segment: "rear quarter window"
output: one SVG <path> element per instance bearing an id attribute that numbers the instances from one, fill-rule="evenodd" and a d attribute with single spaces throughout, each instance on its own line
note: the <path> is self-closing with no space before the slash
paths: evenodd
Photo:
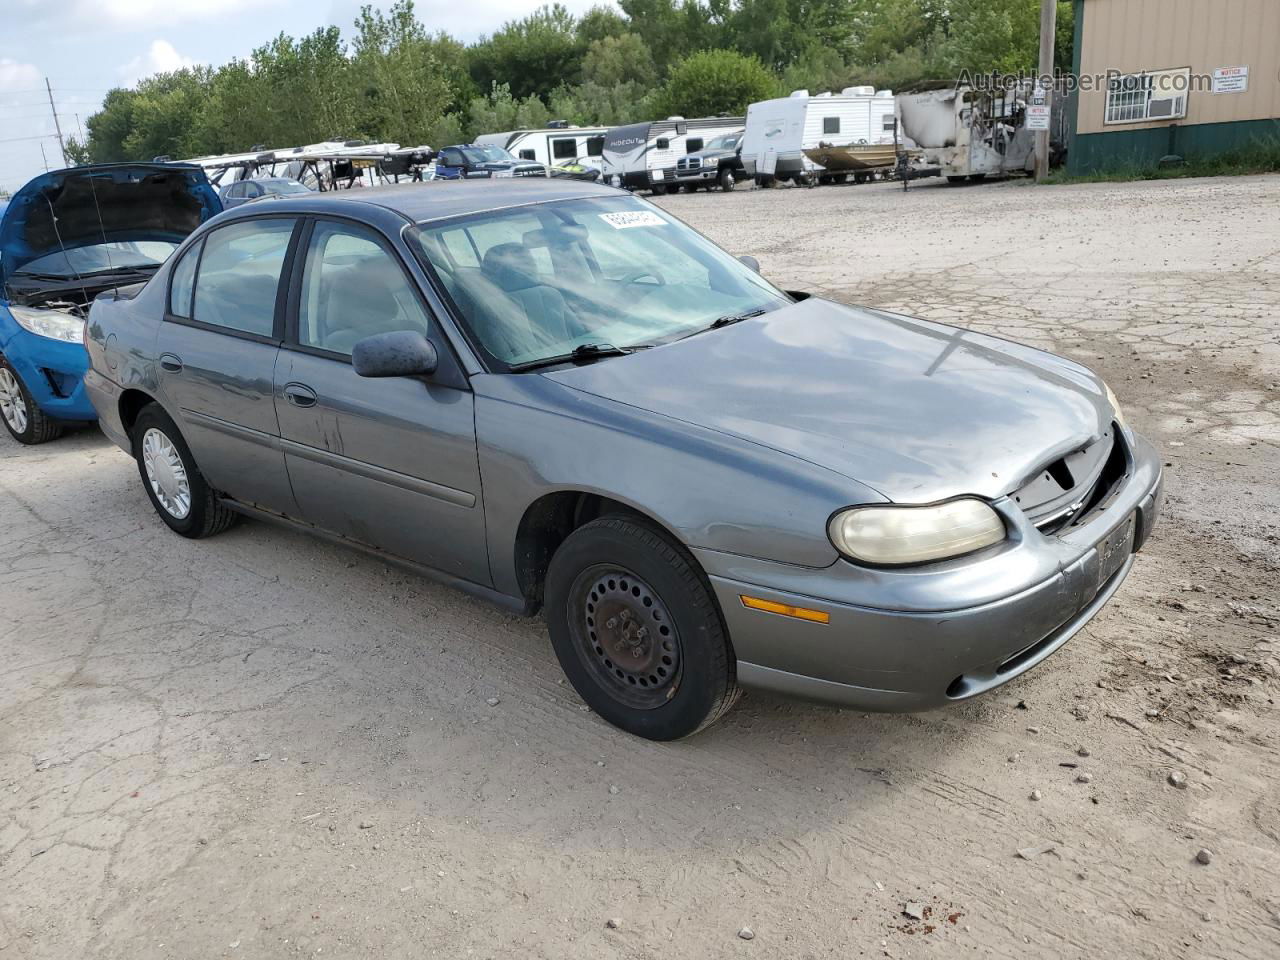
<path id="1" fill-rule="evenodd" d="M 174 316 L 188 319 L 192 316 L 191 308 L 196 270 L 203 245 L 203 239 L 186 250 L 172 270 L 169 294 L 169 313 Z"/>

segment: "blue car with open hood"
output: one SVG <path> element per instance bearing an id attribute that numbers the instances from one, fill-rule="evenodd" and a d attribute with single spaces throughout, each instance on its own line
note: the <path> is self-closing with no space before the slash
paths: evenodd
<path id="1" fill-rule="evenodd" d="M 90 302 L 105 292 L 124 298 L 154 273 L 188 234 L 223 208 L 201 168 L 182 164 L 129 163 L 92 165 L 42 174 L 23 186 L 0 210 L 0 420 L 15 439 L 28 445 L 50 441 L 61 434 L 66 423 L 96 420 L 97 416 L 82 386 L 88 358 L 84 346 L 84 325 Z"/>

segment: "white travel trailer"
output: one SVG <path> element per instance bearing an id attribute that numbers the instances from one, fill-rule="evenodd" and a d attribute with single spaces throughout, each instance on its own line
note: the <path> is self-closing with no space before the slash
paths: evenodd
<path id="1" fill-rule="evenodd" d="M 718 135 L 740 130 L 744 122 L 743 117 L 694 118 L 671 117 L 666 120 L 633 124 L 610 129 L 605 136 L 603 160 L 603 179 L 631 190 L 646 189 L 662 192 L 679 190 L 679 185 L 675 182 L 676 166 L 680 158 L 703 149 L 706 144 Z"/>
<path id="2" fill-rule="evenodd" d="M 787 97 L 753 103 L 748 108 L 743 142 L 742 159 L 746 173 L 762 185 L 777 180 L 792 180 L 798 183 L 821 175 L 823 168 L 805 156 L 804 150 L 817 148 L 822 144 L 836 146 L 894 144 L 895 97 L 891 91 L 862 86 L 846 88 L 839 93 L 822 93 L 812 97 L 807 90 L 797 90 Z"/>
<path id="3" fill-rule="evenodd" d="M 601 163 L 605 136 L 609 129 L 604 127 L 577 127 L 565 125 L 534 130 L 520 130 L 481 135 L 474 139 L 477 145 L 493 145 L 505 149 L 518 159 L 540 162 L 547 168 L 581 158 L 598 167 Z"/>

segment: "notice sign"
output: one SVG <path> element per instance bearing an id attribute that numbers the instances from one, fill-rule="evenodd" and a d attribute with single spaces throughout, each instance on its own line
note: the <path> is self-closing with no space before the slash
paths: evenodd
<path id="1" fill-rule="evenodd" d="M 1212 92 L 1216 94 L 1242 93 L 1247 92 L 1248 86 L 1249 66 L 1235 66 L 1218 68 L 1213 71 Z"/>
<path id="2" fill-rule="evenodd" d="M 1037 86 L 1029 100 L 1026 109 L 1026 129 L 1033 131 L 1050 131 L 1050 116 L 1051 110 L 1047 93 L 1044 88 Z"/>

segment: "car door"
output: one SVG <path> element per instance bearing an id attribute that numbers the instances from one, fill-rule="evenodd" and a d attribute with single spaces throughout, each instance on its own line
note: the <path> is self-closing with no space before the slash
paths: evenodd
<path id="1" fill-rule="evenodd" d="M 162 402 L 177 420 L 199 468 L 213 487 L 235 498 L 279 513 L 296 514 L 279 440 L 273 395 L 275 368 L 282 335 L 287 284 L 281 284 L 298 220 L 290 217 L 258 217 L 238 220 L 207 233 L 201 241 L 187 250 L 172 272 L 168 308 L 157 335 L 157 369 Z"/>
<path id="2" fill-rule="evenodd" d="M 472 396 L 413 279 L 388 241 L 373 229 L 347 221 L 316 219 L 301 244 L 290 303 L 289 333 L 276 370 L 276 406 L 288 474 L 303 519 L 331 531 L 475 583 L 490 584 L 477 456 Z M 433 377 L 362 378 L 353 371 L 350 358 L 353 345 L 368 335 L 414 329 L 434 340 L 442 367 Z"/>
<path id="3" fill-rule="evenodd" d="M 440 152 L 436 168 L 436 177 L 442 179 L 457 179 L 463 176 L 465 165 L 465 160 L 460 150 L 453 148 L 446 148 Z"/>

